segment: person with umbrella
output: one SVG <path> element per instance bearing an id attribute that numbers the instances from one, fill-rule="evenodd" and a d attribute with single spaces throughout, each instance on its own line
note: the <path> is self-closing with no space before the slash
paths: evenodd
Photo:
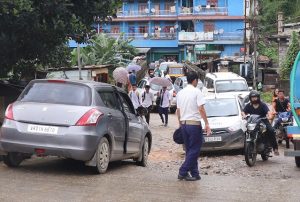
<path id="1" fill-rule="evenodd" d="M 171 104 L 171 97 L 169 91 L 167 90 L 167 86 L 163 86 L 162 89 L 157 95 L 160 99 L 159 105 L 158 108 L 159 115 L 162 121 L 162 123 L 166 128 L 168 124 L 168 118 L 169 108 Z M 165 117 L 162 116 L 164 115 Z"/>
<path id="2" fill-rule="evenodd" d="M 154 97 L 153 93 L 149 91 L 150 89 L 150 85 L 146 84 L 145 89 L 145 90 L 142 95 L 142 105 L 141 103 L 142 107 L 143 107 L 147 109 L 147 113 L 145 115 L 146 122 L 149 124 L 150 118 L 150 111 L 151 113 Z"/>

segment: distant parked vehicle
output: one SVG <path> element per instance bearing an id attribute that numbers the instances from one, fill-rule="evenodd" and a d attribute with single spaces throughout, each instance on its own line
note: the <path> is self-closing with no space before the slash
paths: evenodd
<path id="1" fill-rule="evenodd" d="M 183 77 L 178 77 L 174 82 L 174 88 L 176 93 L 177 93 L 188 85 L 186 76 L 181 76 Z M 199 88 L 202 92 L 202 93 L 206 94 L 207 93 L 207 89 L 204 86 L 201 80 L 199 78 L 197 88 Z"/>
<path id="2" fill-rule="evenodd" d="M 4 159 L 4 163 L 10 167 L 17 167 L 24 159 L 29 158 L 34 154 L 41 156 L 45 156 L 49 155 L 75 159 L 83 161 L 89 166 L 96 166 L 98 173 L 105 173 L 107 169 L 109 162 L 118 160 L 129 159 L 134 159 L 139 165 L 146 166 L 152 140 L 151 133 L 146 122 L 137 114 L 128 95 L 123 90 L 108 84 L 89 81 L 55 80 L 35 80 L 30 82 L 16 101 L 8 106 L 0 133 L 0 151 L 5 154 Z"/>
<path id="3" fill-rule="evenodd" d="M 241 96 L 243 98 L 247 96 L 252 88 L 249 88 L 245 79 L 242 77 L 234 73 L 230 72 L 220 72 L 218 73 L 207 73 L 205 77 L 204 85 L 207 89 L 209 93 L 225 94 L 227 93 Z"/>
<path id="4" fill-rule="evenodd" d="M 236 96 L 225 94 L 227 95 L 207 96 L 206 99 L 206 104 L 204 105 L 207 115 L 208 121 L 212 131 L 212 133 L 209 137 L 204 134 L 205 141 L 202 147 L 202 151 L 232 150 L 236 149 L 240 149 L 244 148 L 245 137 L 246 125 L 246 121 L 242 119 L 241 112 L 242 110 L 237 97 Z M 202 124 L 204 127 L 204 122 Z"/>

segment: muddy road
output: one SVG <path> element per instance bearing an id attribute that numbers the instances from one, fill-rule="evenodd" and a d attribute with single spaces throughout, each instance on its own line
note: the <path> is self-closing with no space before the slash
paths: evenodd
<path id="1" fill-rule="evenodd" d="M 175 115 L 171 115 L 168 127 L 160 126 L 159 115 L 151 114 L 150 126 L 153 133 L 153 147 L 149 159 L 149 166 L 145 168 L 136 166 L 132 161 L 127 161 L 111 163 L 106 174 L 102 175 L 95 175 L 94 171 L 86 166 L 81 162 L 52 157 L 42 158 L 35 158 L 24 161 L 19 168 L 13 169 L 7 167 L 0 161 L 0 201 L 300 201 L 300 169 L 296 168 L 293 158 L 283 157 L 283 146 L 280 150 L 280 156 L 271 158 L 266 163 L 259 159 L 255 167 L 248 168 L 240 151 L 211 153 L 202 154 L 199 159 L 200 172 L 202 177 L 200 181 L 193 182 L 177 181 L 178 169 L 184 158 L 183 147 L 172 142 L 172 133 L 178 127 Z"/>

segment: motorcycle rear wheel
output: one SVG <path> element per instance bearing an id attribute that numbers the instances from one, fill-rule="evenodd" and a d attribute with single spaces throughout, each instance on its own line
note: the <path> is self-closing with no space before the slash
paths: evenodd
<path id="1" fill-rule="evenodd" d="M 246 164 L 250 167 L 254 166 L 256 162 L 257 153 L 254 153 L 254 143 L 250 142 L 247 142 L 245 146 L 245 158 Z"/>

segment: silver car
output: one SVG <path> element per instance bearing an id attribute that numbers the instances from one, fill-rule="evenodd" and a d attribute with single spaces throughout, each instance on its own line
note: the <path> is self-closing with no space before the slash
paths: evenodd
<path id="1" fill-rule="evenodd" d="M 0 153 L 5 154 L 4 158 L 4 162 L 7 166 L 14 167 L 18 166 L 24 159 L 29 158 L 34 154 L 38 156 L 45 156 L 49 155 L 75 159 L 83 161 L 89 166 L 96 166 L 98 173 L 105 173 L 110 161 L 128 159 L 132 158 L 139 164 L 143 166 L 147 166 L 147 159 L 150 151 L 152 138 L 151 133 L 146 123 L 136 112 L 128 95 L 122 90 L 109 84 L 87 81 L 55 80 L 35 80 L 30 82 L 16 101 L 8 106 L 0 133 Z"/>

